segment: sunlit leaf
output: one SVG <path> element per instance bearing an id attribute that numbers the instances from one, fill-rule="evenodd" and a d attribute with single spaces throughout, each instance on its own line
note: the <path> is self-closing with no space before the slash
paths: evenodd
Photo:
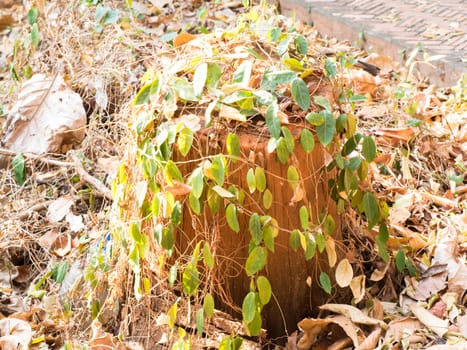
<path id="1" fill-rule="evenodd" d="M 212 269 L 214 266 L 214 258 L 211 251 L 209 244 L 206 242 L 205 241 L 203 248 L 203 258 L 205 263 L 208 268 Z"/>
<path id="2" fill-rule="evenodd" d="M 192 172 L 190 179 L 191 181 L 191 185 L 192 189 L 191 192 L 195 197 L 199 199 L 201 196 L 203 192 L 204 186 L 204 179 L 203 170 L 199 167 Z"/>
<path id="3" fill-rule="evenodd" d="M 266 189 L 263 194 L 263 205 L 266 210 L 271 208 L 273 201 L 273 196 L 272 192 L 268 189 Z"/>
<path id="4" fill-rule="evenodd" d="M 208 64 L 206 63 L 202 63 L 200 64 L 199 64 L 194 73 L 193 78 L 193 88 L 195 96 L 199 97 L 202 95 L 204 87 L 206 82 L 208 71 Z"/>
<path id="5" fill-rule="evenodd" d="M 199 98 L 195 94 L 193 85 L 181 78 L 176 77 L 172 81 L 171 85 L 178 97 L 184 100 L 189 101 L 198 101 Z"/>
<path id="6" fill-rule="evenodd" d="M 311 101 L 310 100 L 310 93 L 307 86 L 304 81 L 300 78 L 295 78 L 292 82 L 291 90 L 292 96 L 295 101 L 299 106 L 301 109 L 305 111 L 309 109 Z"/>
<path id="7" fill-rule="evenodd" d="M 247 323 L 250 323 L 254 318 L 256 311 L 256 293 L 252 292 L 249 292 L 245 297 L 242 304 L 242 311 L 243 321 Z"/>
<path id="8" fill-rule="evenodd" d="M 247 273 L 248 276 L 254 275 L 256 273 L 262 269 L 263 269 L 266 264 L 267 258 L 267 252 L 264 247 L 258 246 L 252 250 L 247 259 L 245 265 L 245 269 Z"/>
<path id="9" fill-rule="evenodd" d="M 299 215 L 301 227 L 305 230 L 308 228 L 309 222 L 309 215 L 307 207 L 303 205 L 303 206 L 300 207 L 299 211 Z"/>
<path id="10" fill-rule="evenodd" d="M 214 300 L 213 296 L 209 293 L 206 293 L 206 294 L 204 297 L 203 305 L 204 311 L 207 317 L 209 318 L 213 316 L 214 312 L 214 306 L 215 308 Z"/>
<path id="11" fill-rule="evenodd" d="M 39 45 L 40 39 L 40 34 L 37 23 L 34 23 L 31 28 L 31 40 L 34 46 L 35 47 L 37 47 Z"/>
<path id="12" fill-rule="evenodd" d="M 294 58 L 286 58 L 283 63 L 290 69 L 296 72 L 303 72 L 304 70 L 303 64 L 301 62 Z"/>
<path id="13" fill-rule="evenodd" d="M 223 186 L 225 179 L 225 171 L 224 160 L 222 155 L 217 155 L 212 158 L 212 162 L 211 166 L 212 174 L 216 182 L 219 186 Z"/>
<path id="14" fill-rule="evenodd" d="M 324 235 L 322 234 L 324 233 L 317 233 L 315 236 L 316 243 L 319 251 L 321 253 L 323 252 L 326 246 L 326 240 Z"/>
<path id="15" fill-rule="evenodd" d="M 246 179 L 247 179 L 247 183 L 249 190 L 250 194 L 251 193 L 255 192 L 256 188 L 256 180 L 255 176 L 254 171 L 251 167 L 247 172 Z"/>
<path id="16" fill-rule="evenodd" d="M 298 229 L 294 229 L 290 234 L 289 241 L 289 243 L 292 249 L 296 252 L 300 246 L 300 242 L 301 238 L 300 239 L 301 234 L 299 230 Z"/>
<path id="17" fill-rule="evenodd" d="M 353 278 L 353 270 L 351 265 L 348 260 L 348 259 L 345 258 L 340 261 L 336 268 L 336 270 L 335 275 L 337 284 L 342 288 L 349 286 L 351 281 Z"/>
<path id="18" fill-rule="evenodd" d="M 194 264 L 190 264 L 184 269 L 182 277 L 183 290 L 188 296 L 192 296 L 197 291 L 199 284 L 199 273 Z"/>
<path id="19" fill-rule="evenodd" d="M 253 213 L 250 218 L 249 223 L 249 229 L 252 239 L 253 243 L 257 245 L 261 242 L 262 238 L 262 234 L 261 223 L 259 215 L 257 213 Z"/>
<path id="20" fill-rule="evenodd" d="M 324 123 L 316 127 L 317 135 L 319 140 L 325 147 L 329 145 L 333 139 L 336 131 L 335 126 L 335 121 L 333 115 L 329 112 L 325 110 L 320 112 L 320 114 L 322 114 L 324 118 Z"/>
<path id="21" fill-rule="evenodd" d="M 177 141 L 177 145 L 180 152 L 183 156 L 186 156 L 189 152 L 191 148 L 193 141 L 193 133 L 189 128 L 185 127 L 179 132 L 179 133 Z"/>
<path id="22" fill-rule="evenodd" d="M 294 189 L 298 186 L 300 177 L 298 171 L 296 167 L 292 165 L 290 165 L 287 170 L 287 178 L 289 185 L 292 189 Z"/>
<path id="23" fill-rule="evenodd" d="M 217 85 L 219 80 L 222 75 L 222 70 L 220 66 L 216 63 L 210 62 L 212 63 L 208 63 L 207 72 L 206 85 L 210 88 L 215 88 Z"/>
<path id="24" fill-rule="evenodd" d="M 259 299 L 262 305 L 264 305 L 268 304 L 271 298 L 272 292 L 271 284 L 267 278 L 263 276 L 259 276 L 256 282 L 257 284 Z"/>
<path id="25" fill-rule="evenodd" d="M 39 12 L 37 7 L 35 6 L 31 6 L 27 13 L 27 19 L 30 26 L 31 24 L 31 26 L 37 22 L 37 20 Z"/>
<path id="26" fill-rule="evenodd" d="M 237 210 L 236 206 L 232 203 L 231 203 L 227 205 L 226 210 L 226 218 L 228 226 L 234 231 L 239 233 L 240 229 L 240 228 L 237 215 Z"/>
<path id="27" fill-rule="evenodd" d="M 300 35 L 295 38 L 294 43 L 295 46 L 297 51 L 302 55 L 306 55 L 308 51 L 308 43 L 304 36 L 302 35 Z"/>
<path id="28" fill-rule="evenodd" d="M 325 62 L 325 67 L 324 65 L 325 71 L 325 75 L 331 78 L 333 78 L 336 76 L 337 72 L 337 68 L 335 63 L 333 59 L 329 58 L 327 58 Z"/>
<path id="29" fill-rule="evenodd" d="M 235 196 L 233 193 L 218 185 L 216 185 L 212 187 L 212 190 L 216 192 L 220 197 L 225 198 L 234 198 Z"/>
<path id="30" fill-rule="evenodd" d="M 307 129 L 303 129 L 301 133 L 300 140 L 302 147 L 306 153 L 310 153 L 314 149 L 315 143 L 314 137 L 312 133 Z"/>
<path id="31" fill-rule="evenodd" d="M 255 179 L 256 187 L 260 192 L 264 192 L 266 188 L 266 176 L 263 168 L 259 167 L 256 167 L 254 172 L 255 174 Z"/>
<path id="32" fill-rule="evenodd" d="M 228 154 L 235 157 L 240 157 L 241 153 L 241 147 L 240 142 L 237 135 L 233 133 L 229 133 L 227 136 L 226 141 L 226 146 Z M 237 159 L 233 158 L 232 158 L 232 162 L 236 163 Z"/>
<path id="33" fill-rule="evenodd" d="M 171 307 L 170 307 L 167 313 L 168 319 L 168 324 L 170 328 L 173 328 L 175 326 L 177 315 L 178 306 L 176 301 Z"/>
<path id="34" fill-rule="evenodd" d="M 285 164 L 289 161 L 290 155 L 290 153 L 288 149 L 287 144 L 284 138 L 283 139 L 282 137 L 278 139 L 276 150 L 277 156 L 278 159 L 281 164 Z"/>
<path id="35" fill-rule="evenodd" d="M 201 308 L 197 310 L 196 315 L 196 325 L 197 335 L 201 337 L 204 331 L 204 310 L 205 309 Z"/>
<path id="36" fill-rule="evenodd" d="M 261 88 L 268 90 L 272 90 L 276 88 L 280 84 L 284 84 L 289 83 L 297 76 L 296 72 L 289 70 L 277 70 L 272 68 L 267 70 L 264 74 L 261 84 Z"/>
<path id="37" fill-rule="evenodd" d="M 280 121 L 277 114 L 278 112 L 278 107 L 277 103 L 273 103 L 267 108 L 265 117 L 266 123 L 270 132 L 272 136 L 273 137 L 277 139 L 280 137 Z"/>
<path id="38" fill-rule="evenodd" d="M 311 112 L 306 115 L 305 118 L 310 124 L 315 126 L 319 126 L 323 124 L 325 120 L 324 115 L 321 113 Z"/>
<path id="39" fill-rule="evenodd" d="M 232 82 L 235 83 L 240 83 L 246 85 L 244 86 L 248 86 L 250 80 L 252 68 L 252 62 L 247 60 L 246 60 L 242 62 L 242 63 L 237 69 L 234 74 Z"/>

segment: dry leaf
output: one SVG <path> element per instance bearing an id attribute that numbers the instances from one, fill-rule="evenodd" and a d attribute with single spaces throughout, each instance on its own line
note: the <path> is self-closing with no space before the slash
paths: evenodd
<path id="1" fill-rule="evenodd" d="M 0 348 L 3 350 L 28 350 L 29 346 L 32 336 L 32 331 L 31 327 L 28 322 L 21 320 L 13 318 L 5 318 L 0 320 Z"/>
<path id="2" fill-rule="evenodd" d="M 65 218 L 65 219 L 68 223 L 71 231 L 74 232 L 79 232 L 83 230 L 86 227 L 83 222 L 83 219 L 81 215 L 75 215 L 72 213 L 68 213 Z"/>
<path id="3" fill-rule="evenodd" d="M 110 333 L 105 333 L 104 335 L 94 338 L 89 342 L 90 349 L 93 350 L 109 350 L 116 349 L 116 346 L 112 339 L 112 337 Z"/>
<path id="4" fill-rule="evenodd" d="M 62 145 L 71 145 L 82 141 L 85 135 L 86 115 L 80 95 L 69 89 L 61 76 L 50 77 L 40 74 L 36 74 L 22 85 L 17 101 L 8 115 L 4 127 L 6 131 L 3 141 L 6 148 L 13 151 L 39 154 L 48 153 L 57 153 L 62 151 Z"/>
<path id="5" fill-rule="evenodd" d="M 328 258 L 329 265 L 331 268 L 335 266 L 337 259 L 337 255 L 335 249 L 335 242 L 333 238 L 332 237 L 328 237 L 326 240 L 326 244 L 325 247 Z"/>
<path id="6" fill-rule="evenodd" d="M 52 246 L 53 253 L 54 253 L 58 256 L 63 257 L 68 254 L 71 250 L 72 245 L 71 247 L 72 240 L 70 235 L 68 234 L 62 234 L 61 236 L 57 237 Z"/>
<path id="7" fill-rule="evenodd" d="M 48 207 L 47 215 L 47 219 L 52 223 L 57 223 L 61 221 L 67 214 L 71 213 L 70 209 L 74 203 L 74 199 L 73 199 L 68 196 L 63 196 L 51 202 Z"/>
<path id="8" fill-rule="evenodd" d="M 381 336 L 382 330 L 380 327 L 378 327 L 370 333 L 366 338 L 355 350 L 371 350 L 375 349 Z"/>
<path id="9" fill-rule="evenodd" d="M 404 334 L 411 336 L 416 332 L 423 329 L 423 325 L 417 319 L 411 318 L 402 318 L 404 319 L 399 319 L 391 321 L 388 325 L 385 336 L 384 340 L 384 344 L 391 344 L 400 342 Z"/>
<path id="10" fill-rule="evenodd" d="M 364 275 L 359 275 L 361 276 L 354 277 L 350 283 L 350 288 L 352 292 L 353 296 L 355 300 L 354 301 L 355 303 L 359 303 L 363 298 L 365 294 L 365 290 L 366 276 Z"/>
<path id="11" fill-rule="evenodd" d="M 415 289 L 415 291 L 412 297 L 419 301 L 423 301 L 429 298 L 445 288 L 447 283 L 447 277 L 448 273 L 449 272 L 445 271 L 439 274 L 422 279 L 418 284 Z"/>
<path id="12" fill-rule="evenodd" d="M 385 329 L 388 327 L 383 321 L 372 318 L 366 315 L 361 311 L 355 307 L 350 305 L 342 304 L 325 304 L 319 307 L 321 310 L 325 310 L 341 314 L 349 318 L 352 322 L 360 324 L 371 325 L 378 325 Z"/>
<path id="13" fill-rule="evenodd" d="M 466 338 L 467 338 L 467 314 L 463 314 L 465 315 L 459 316 L 457 317 L 457 321 L 456 323 L 458 327 L 461 334 Z"/>
<path id="14" fill-rule="evenodd" d="M 298 323 L 298 327 L 302 330 L 304 334 L 297 343 L 297 350 L 308 350 L 315 342 L 317 338 L 326 328 L 332 321 L 328 319 L 316 319 L 308 318 L 304 319 Z"/>
<path id="15" fill-rule="evenodd" d="M 54 229 L 47 231 L 44 235 L 39 238 L 39 244 L 43 247 L 50 250 L 53 244 L 57 238 L 59 234 L 58 230 L 59 229 L 55 228 Z"/>
<path id="16" fill-rule="evenodd" d="M 198 36 L 189 33 L 183 32 L 179 34 L 174 38 L 173 43 L 174 47 L 179 47 L 195 39 Z"/>
<path id="17" fill-rule="evenodd" d="M 431 307 L 429 311 L 434 315 L 437 317 L 442 318 L 448 317 L 447 316 L 447 312 L 446 303 L 441 299 L 439 299 L 439 300 L 435 302 L 435 304 Z"/>
<path id="18" fill-rule="evenodd" d="M 335 315 L 337 316 L 331 316 L 327 318 L 333 322 L 341 327 L 347 335 L 351 338 L 353 343 L 355 347 L 358 347 L 360 343 L 359 340 L 357 330 L 360 330 L 359 329 L 348 317 L 340 315 Z"/>
<path id="19" fill-rule="evenodd" d="M 437 317 L 422 307 L 418 305 L 411 305 L 410 308 L 413 313 L 423 324 L 434 332 L 441 337 L 448 331 L 449 320 L 444 320 Z"/>
<path id="20" fill-rule="evenodd" d="M 235 108 L 228 106 L 224 104 L 220 104 L 219 116 L 228 120 L 232 120 L 242 122 L 246 122 L 247 120 L 245 115 L 241 114 L 239 110 Z"/>
<path id="21" fill-rule="evenodd" d="M 376 282 L 382 280 L 385 276 L 389 268 L 390 264 L 388 263 L 386 263 L 384 269 L 385 270 L 380 270 L 376 269 L 373 271 L 371 277 L 370 275 L 370 280 Z"/>
<path id="22" fill-rule="evenodd" d="M 337 266 L 335 274 L 337 284 L 341 287 L 343 288 L 349 286 L 353 278 L 353 270 L 351 265 L 348 260 L 349 259 L 342 259 Z"/>
<path id="23" fill-rule="evenodd" d="M 394 144 L 396 144 L 401 141 L 407 143 L 412 139 L 415 134 L 415 130 L 410 127 L 406 127 L 408 128 L 381 128 L 375 131 L 375 135 L 384 137 L 389 139 L 392 140 Z"/>

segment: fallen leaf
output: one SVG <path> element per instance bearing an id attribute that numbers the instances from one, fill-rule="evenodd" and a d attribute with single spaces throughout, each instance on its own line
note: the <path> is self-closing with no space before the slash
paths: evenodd
<path id="1" fill-rule="evenodd" d="M 247 120 L 245 115 L 241 114 L 239 110 L 233 107 L 228 106 L 224 104 L 220 104 L 219 116 L 228 120 L 232 120 L 242 122 L 246 122 Z"/>
<path id="2" fill-rule="evenodd" d="M 343 288 L 349 286 L 353 278 L 353 270 L 351 265 L 348 260 L 349 259 L 342 259 L 337 266 L 335 274 L 337 284 L 341 287 Z"/>
<path id="3" fill-rule="evenodd" d="M 116 346 L 112 339 L 112 337 L 110 333 L 105 333 L 104 335 L 97 337 L 93 338 L 89 343 L 90 349 L 93 350 L 109 350 L 116 349 Z"/>
<path id="4" fill-rule="evenodd" d="M 47 215 L 47 219 L 52 223 L 57 223 L 61 221 L 69 213 L 71 208 L 74 203 L 74 199 L 73 199 L 68 196 L 63 196 L 51 202 L 48 207 Z"/>
<path id="5" fill-rule="evenodd" d="M 412 318 L 404 318 L 402 319 L 397 319 L 392 321 L 388 324 L 388 328 L 385 335 L 383 343 L 386 344 L 390 344 L 399 343 L 402 339 L 404 335 L 409 336 L 413 335 L 416 332 L 424 328 L 422 324 L 419 320 Z"/>
<path id="6" fill-rule="evenodd" d="M 412 139 L 415 134 L 415 130 L 410 127 L 406 127 L 408 128 L 381 128 L 375 131 L 375 135 L 378 136 L 384 137 L 394 141 L 396 145 L 400 141 L 407 143 Z"/>
<path id="7" fill-rule="evenodd" d="M 353 296 L 355 300 L 354 301 L 355 303 L 359 303 L 363 298 L 365 294 L 366 290 L 365 291 L 366 276 L 364 275 L 360 275 L 358 276 L 353 278 L 351 282 L 350 283 L 350 288 L 352 292 Z"/>
<path id="8" fill-rule="evenodd" d="M 71 231 L 74 232 L 79 232 L 83 230 L 86 226 L 84 225 L 82 216 L 80 215 L 75 215 L 72 213 L 68 213 L 65 217 L 65 219 L 68 223 Z"/>
<path id="9" fill-rule="evenodd" d="M 435 302 L 435 304 L 431 307 L 429 311 L 434 315 L 437 317 L 442 318 L 443 318 L 447 317 L 446 304 L 442 299 L 439 299 L 439 300 Z"/>
<path id="10" fill-rule="evenodd" d="M 371 325 L 378 325 L 385 329 L 388 327 L 383 321 L 372 318 L 366 315 L 361 311 L 355 307 L 350 305 L 342 304 L 325 304 L 319 307 L 321 310 L 325 310 L 341 314 L 349 318 L 352 322 L 360 324 Z"/>
<path id="11" fill-rule="evenodd" d="M 416 287 L 413 295 L 411 296 L 415 299 L 419 301 L 423 301 L 429 298 L 445 288 L 447 283 L 447 274 L 448 276 L 447 270 L 443 272 L 436 275 L 425 278 L 420 281 Z"/>
<path id="12" fill-rule="evenodd" d="M 316 319 L 308 318 L 304 319 L 298 323 L 298 327 L 302 330 L 304 334 L 297 343 L 297 350 L 308 350 L 315 343 L 317 338 L 326 328 L 332 321 L 328 319 Z"/>
<path id="13" fill-rule="evenodd" d="M 460 332 L 463 336 L 467 338 L 467 314 L 463 314 L 465 315 L 459 316 L 457 317 L 457 321 L 456 323 L 458 327 Z"/>
<path id="14" fill-rule="evenodd" d="M 371 350 L 375 349 L 381 336 L 382 330 L 380 327 L 378 327 L 370 333 L 366 338 L 355 350 Z"/>
<path id="15" fill-rule="evenodd" d="M 348 317 L 341 315 L 337 315 L 335 316 L 331 316 L 326 319 L 329 319 L 334 323 L 340 326 L 344 331 L 352 340 L 354 347 L 358 347 L 360 343 L 357 331 L 359 329 Z"/>
<path id="16" fill-rule="evenodd" d="M 22 320 L 11 318 L 5 318 L 0 320 L 0 348 L 3 350 L 28 350 L 29 346 L 32 336 L 32 331 L 31 327 L 28 322 Z"/>
<path id="17" fill-rule="evenodd" d="M 434 332 L 441 337 L 448 331 L 449 320 L 444 320 L 437 317 L 422 307 L 418 305 L 411 305 L 410 308 L 413 313 L 423 324 Z"/>
<path id="18" fill-rule="evenodd" d="M 174 38 L 173 43 L 174 47 L 179 47 L 195 39 L 198 36 L 189 33 L 183 32 L 179 34 Z"/>

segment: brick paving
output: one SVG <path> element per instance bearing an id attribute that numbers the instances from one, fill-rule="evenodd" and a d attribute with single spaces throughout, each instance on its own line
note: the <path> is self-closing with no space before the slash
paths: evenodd
<path id="1" fill-rule="evenodd" d="M 441 86 L 454 85 L 463 73 L 467 74 L 467 0 L 280 0 L 281 11 L 286 14 L 294 13 L 298 19 L 307 22 L 312 21 L 317 27 L 321 34 L 351 41 L 363 46 L 369 51 L 373 51 L 390 56 L 394 59 L 400 61 L 401 57 L 400 53 L 403 48 L 409 53 L 420 43 L 429 55 L 446 55 L 443 59 L 431 62 L 435 67 L 428 64 L 419 64 L 418 69 L 421 75 L 429 77 L 430 81 Z M 365 38 L 363 42 L 359 39 L 363 33 Z"/>

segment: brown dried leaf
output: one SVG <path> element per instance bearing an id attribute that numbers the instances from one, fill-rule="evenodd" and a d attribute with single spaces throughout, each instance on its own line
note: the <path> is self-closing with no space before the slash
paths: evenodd
<path id="1" fill-rule="evenodd" d="M 305 333 L 303 335 L 297 343 L 297 350 L 307 350 L 315 343 L 317 338 L 326 328 L 332 321 L 329 319 L 316 319 L 308 318 L 304 319 L 298 323 L 298 327 Z"/>
<path id="2" fill-rule="evenodd" d="M 384 341 L 385 344 L 388 344 L 396 342 L 400 342 L 404 333 L 411 334 L 424 328 L 420 321 L 416 319 L 412 318 L 402 318 L 404 319 L 399 319 L 391 321 L 388 325 L 385 336 Z"/>
<path id="3" fill-rule="evenodd" d="M 335 248 L 335 242 L 333 238 L 332 237 L 328 237 L 326 240 L 326 244 L 325 247 L 328 258 L 328 262 L 330 267 L 334 267 L 337 261 L 337 256 Z"/>
<path id="4" fill-rule="evenodd" d="M 359 275 L 361 276 L 354 277 L 350 283 L 350 288 L 352 292 L 353 296 L 355 300 L 354 301 L 355 303 L 359 303 L 363 298 L 365 294 L 365 290 L 366 276 L 364 275 Z"/>
<path id="5" fill-rule="evenodd" d="M 414 315 L 426 326 L 434 332 L 441 337 L 448 331 L 449 320 L 444 320 L 437 317 L 422 307 L 418 305 L 411 305 L 410 308 Z"/>
<path id="6" fill-rule="evenodd" d="M 443 271 L 445 272 L 439 274 L 422 279 L 418 284 L 415 289 L 415 291 L 412 297 L 418 301 L 422 301 L 427 299 L 434 295 L 445 288 L 447 283 L 447 275 L 448 275 L 447 271 Z"/>
<path id="7" fill-rule="evenodd" d="M 355 350 L 371 350 L 375 349 L 378 342 L 381 336 L 382 330 L 380 327 L 378 327 L 370 333 L 366 338 Z"/>
<path id="8" fill-rule="evenodd" d="M 349 318 L 352 322 L 360 324 L 371 325 L 378 325 L 385 329 L 388 327 L 383 321 L 372 318 L 366 315 L 361 311 L 355 307 L 350 305 L 342 304 L 325 304 L 319 307 L 320 309 L 329 311 L 341 314 Z"/>
<path id="9" fill-rule="evenodd" d="M 183 32 L 179 34 L 174 38 L 173 43 L 174 47 L 179 47 L 195 39 L 198 36 L 189 33 Z"/>
<path id="10" fill-rule="evenodd" d="M 32 338 L 32 331 L 31 327 L 28 322 L 22 320 L 11 318 L 5 318 L 0 320 L 0 348 L 3 350 L 26 350 L 29 348 L 29 344 Z"/>
<path id="11" fill-rule="evenodd" d="M 342 259 L 337 266 L 335 274 L 337 284 L 341 287 L 343 288 L 349 286 L 353 278 L 353 270 L 351 265 L 348 260 L 349 259 Z"/>

